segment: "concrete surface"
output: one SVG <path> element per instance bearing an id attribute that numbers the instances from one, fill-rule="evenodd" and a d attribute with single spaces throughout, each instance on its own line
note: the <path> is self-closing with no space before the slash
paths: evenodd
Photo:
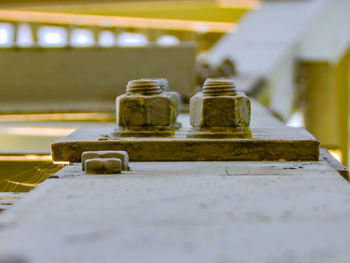
<path id="1" fill-rule="evenodd" d="M 26 198 L 20 200 L 0 217 L 0 263 L 12 258 L 14 262 L 141 262 L 250 262 L 347 263 L 350 257 L 350 185 L 325 162 L 209 162 L 179 162 L 175 163 L 130 163 L 131 171 L 109 176 L 94 176 L 82 175 L 80 163 L 66 167 L 57 174 L 62 179 L 50 179 L 31 192 Z"/>

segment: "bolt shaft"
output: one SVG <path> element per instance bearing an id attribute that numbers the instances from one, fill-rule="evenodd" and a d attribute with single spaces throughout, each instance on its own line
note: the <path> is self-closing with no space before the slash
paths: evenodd
<path id="1" fill-rule="evenodd" d="M 159 94 L 162 92 L 159 81 L 152 79 L 140 79 L 138 80 L 133 80 L 128 82 L 127 88 L 126 90 L 128 95 L 154 95 Z"/>
<path id="2" fill-rule="evenodd" d="M 237 93 L 235 82 L 231 79 L 227 78 L 208 78 L 205 82 L 203 88 L 203 94 L 206 96 L 225 96 L 225 95 L 229 96 L 236 95 Z"/>

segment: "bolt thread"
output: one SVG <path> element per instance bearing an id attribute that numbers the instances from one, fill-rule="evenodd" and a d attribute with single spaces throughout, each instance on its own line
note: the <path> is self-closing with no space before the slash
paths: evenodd
<path id="1" fill-rule="evenodd" d="M 168 91 L 168 80 L 165 78 L 160 78 L 156 80 L 159 82 L 159 85 L 162 91 Z"/>
<path id="2" fill-rule="evenodd" d="M 127 94 L 132 95 L 154 95 L 159 94 L 162 92 L 159 81 L 154 79 L 141 79 L 137 80 L 133 80 L 128 82 L 127 88 L 126 90 Z"/>
<path id="3" fill-rule="evenodd" d="M 237 91 L 235 83 L 232 79 L 226 78 L 208 78 L 205 82 L 203 86 L 203 91 L 204 95 L 209 96 L 229 96 L 236 95 Z"/>

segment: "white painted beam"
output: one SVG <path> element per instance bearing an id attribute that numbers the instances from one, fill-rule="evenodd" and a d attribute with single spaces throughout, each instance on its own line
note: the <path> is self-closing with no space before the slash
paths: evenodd
<path id="1" fill-rule="evenodd" d="M 333 0 L 327 2 L 319 12 L 317 16 L 309 24 L 306 31 L 302 37 L 302 39 L 299 44 L 297 53 L 299 59 L 309 61 L 325 61 L 335 63 L 342 57 L 349 47 L 350 43 L 350 1 L 346 0 Z"/>
<path id="2" fill-rule="evenodd" d="M 240 22 L 237 33 L 225 35 L 208 53 L 208 62 L 216 67 L 223 60 L 228 58 L 234 61 L 238 74 L 259 76 L 264 79 L 270 95 L 269 107 L 286 119 L 290 116 L 293 107 L 295 88 L 294 78 L 295 72 L 295 62 L 300 59 L 304 60 L 337 62 L 348 48 L 350 41 L 350 0 L 314 0 L 308 1 L 290 0 L 288 1 L 264 1 L 259 8 L 247 14 Z"/>

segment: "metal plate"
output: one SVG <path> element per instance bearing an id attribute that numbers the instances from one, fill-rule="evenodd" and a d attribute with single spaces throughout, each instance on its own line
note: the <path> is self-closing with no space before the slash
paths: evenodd
<path id="1" fill-rule="evenodd" d="M 319 142 L 305 130 L 301 128 L 293 128 L 286 127 L 274 129 L 260 128 L 251 129 L 251 139 L 195 139 L 186 137 L 187 131 L 177 132 L 174 137 L 168 138 L 121 138 L 118 140 L 101 140 L 104 135 L 112 133 L 113 129 L 109 128 L 103 129 L 99 128 L 79 129 L 70 135 L 59 140 L 51 146 L 53 161 L 60 161 L 79 162 L 82 152 L 86 151 L 107 150 L 120 150 L 127 151 L 131 161 L 235 161 L 239 160 L 244 161 L 283 160 L 296 161 L 300 160 L 307 161 L 318 160 L 319 152 Z"/>

